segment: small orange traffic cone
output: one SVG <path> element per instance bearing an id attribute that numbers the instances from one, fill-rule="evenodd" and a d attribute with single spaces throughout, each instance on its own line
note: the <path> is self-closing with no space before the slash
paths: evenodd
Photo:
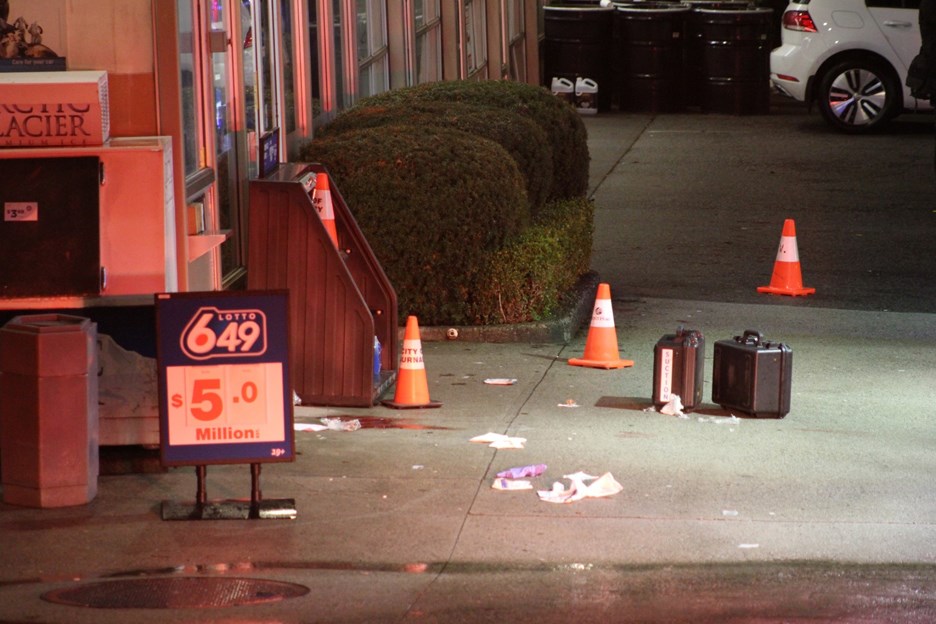
<path id="1" fill-rule="evenodd" d="M 402 349 L 394 399 L 381 401 L 383 405 L 397 409 L 418 408 L 437 408 L 443 404 L 430 400 L 417 319 L 415 316 L 409 316 L 407 320 Z"/>
<path id="2" fill-rule="evenodd" d="M 794 221 L 790 219 L 785 219 L 780 242 L 772 275 L 770 285 L 758 287 L 756 292 L 795 296 L 814 294 L 817 289 L 803 286 Z"/>
<path id="3" fill-rule="evenodd" d="M 606 283 L 601 283 L 598 287 L 592 318 L 583 356 L 582 358 L 574 358 L 567 360 L 570 365 L 609 369 L 623 368 L 633 366 L 633 361 L 620 359 L 611 303 L 610 286 Z"/>
<path id="4" fill-rule="evenodd" d="M 331 195 L 328 176 L 325 172 L 316 173 L 315 180 L 315 187 L 312 197 L 313 204 L 317 212 L 336 247 L 338 246 L 338 237 L 335 223 L 334 210 Z"/>

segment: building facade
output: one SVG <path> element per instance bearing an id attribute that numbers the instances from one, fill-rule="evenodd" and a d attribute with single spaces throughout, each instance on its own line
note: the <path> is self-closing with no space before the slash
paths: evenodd
<path id="1" fill-rule="evenodd" d="M 30 144 L 6 144 L 0 151 L 0 158 L 21 161 L 37 158 L 97 157 L 111 172 L 86 220 L 97 218 L 97 231 L 88 235 L 87 245 L 99 245 L 100 283 L 69 292 L 30 291 L 30 285 L 43 280 L 46 269 L 28 268 L 15 289 L 0 292 L 0 310 L 98 305 L 101 300 L 152 302 L 152 293 L 161 290 L 198 291 L 237 288 L 245 283 L 248 182 L 261 174 L 261 143 L 275 147 L 274 157 L 283 162 L 295 159 L 302 144 L 315 136 L 315 130 L 364 97 L 387 90 L 440 80 L 505 79 L 540 83 L 538 46 L 543 1 L 505 0 L 9 0 L 10 9 L 2 24 L 24 51 L 29 44 L 46 48 L 66 72 L 106 72 L 109 139 L 100 144 L 55 145 L 41 139 Z M 3 105 L 16 108 L 22 81 L 38 74 L 25 66 L 4 66 Z M 164 150 L 165 169 L 136 157 L 124 169 L 111 164 L 115 150 Z M 134 259 L 151 257 L 153 280 L 135 279 Z M 0 222 L 0 240 L 19 238 L 26 228 Z M 5 204 L 20 205 L 25 199 L 6 193 Z M 141 146 L 141 139 L 163 137 L 158 145 Z"/>

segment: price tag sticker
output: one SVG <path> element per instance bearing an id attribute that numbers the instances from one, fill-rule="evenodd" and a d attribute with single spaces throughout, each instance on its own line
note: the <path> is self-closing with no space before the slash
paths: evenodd
<path id="1" fill-rule="evenodd" d="M 277 461 L 291 461 L 294 455 L 292 402 L 288 378 L 287 305 L 285 292 L 261 293 L 220 292 L 167 294 L 157 295 L 158 355 L 162 453 L 163 463 L 167 465 Z"/>
<path id="2" fill-rule="evenodd" d="M 23 222 L 38 221 L 38 204 L 34 202 L 4 202 L 4 221 L 11 222 L 19 221 Z"/>

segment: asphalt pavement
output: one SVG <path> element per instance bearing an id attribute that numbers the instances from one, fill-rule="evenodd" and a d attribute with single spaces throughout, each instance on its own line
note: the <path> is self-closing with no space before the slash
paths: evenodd
<path id="1" fill-rule="evenodd" d="M 936 498 L 932 493 L 936 440 L 932 389 L 936 380 L 936 331 L 931 244 L 933 238 L 932 119 L 911 119 L 884 136 L 843 138 L 824 129 L 817 113 L 780 102 L 765 116 L 600 114 L 588 119 L 596 229 L 592 267 L 612 288 L 614 322 L 621 356 L 635 361 L 632 368 L 604 370 L 568 366 L 567 358 L 582 356 L 588 328 L 566 342 L 545 337 L 521 342 L 423 341 L 427 380 L 438 409 L 296 407 L 296 423 L 317 424 L 325 417 L 361 423 L 358 431 L 297 431 L 297 461 L 263 467 L 263 497 L 295 500 L 297 519 L 163 521 L 160 503 L 195 499 L 196 478 L 191 468 L 100 477 L 97 498 L 86 506 L 39 510 L 0 504 L 0 623 L 220 622 L 237 623 L 386 622 L 931 622 L 936 620 Z M 752 328 L 793 347 L 791 412 L 783 419 L 754 419 L 711 403 L 712 344 Z M 680 325 L 701 329 L 706 337 L 704 405 L 683 419 L 650 409 L 654 343 Z M 795 218 L 805 283 L 819 289 L 814 296 L 793 299 L 755 293 L 769 278 L 784 218 Z M 613 495 L 561 504 L 545 502 L 536 494 L 577 471 L 612 476 L 622 489 Z M 208 468 L 208 497 L 230 499 L 250 496 L 250 473 L 245 465 Z M 546 463 L 532 490 L 504 491 L 492 488 L 499 470 Z M 524 449 L 496 449 L 470 439 L 487 432 L 525 439 Z M 487 379 L 517 379 L 513 385 L 488 385 Z"/>

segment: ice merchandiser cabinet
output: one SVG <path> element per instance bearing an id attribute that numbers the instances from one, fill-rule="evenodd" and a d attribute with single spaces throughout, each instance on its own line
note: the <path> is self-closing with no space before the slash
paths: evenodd
<path id="1" fill-rule="evenodd" d="M 171 150 L 169 137 L 129 137 L 112 139 L 100 146 L 21 147 L 0 149 L 0 309 L 84 307 L 92 300 L 115 302 L 115 297 L 152 296 L 152 292 L 175 291 L 179 288 Z"/>
<path id="2" fill-rule="evenodd" d="M 313 202 L 316 177 L 328 171 L 318 163 L 283 163 L 262 178 L 251 181 L 248 220 L 248 289 L 288 289 L 290 302 L 290 368 L 294 390 L 304 405 L 371 406 L 395 380 L 398 333 L 396 294 L 334 182 L 329 181 L 338 245 L 334 243 Z"/>

